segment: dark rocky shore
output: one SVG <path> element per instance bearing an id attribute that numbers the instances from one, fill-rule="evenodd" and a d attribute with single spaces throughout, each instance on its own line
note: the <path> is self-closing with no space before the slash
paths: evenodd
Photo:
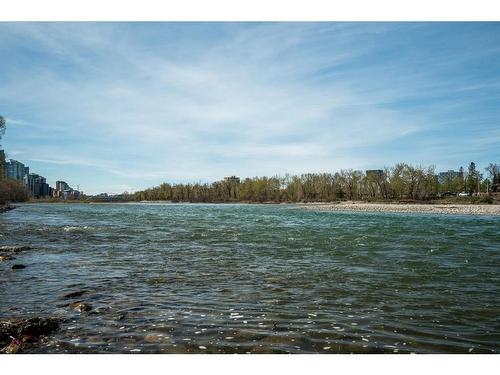
<path id="1" fill-rule="evenodd" d="M 14 318 L 0 319 L 0 353 L 7 354 L 14 354 L 28 351 L 50 335 L 59 329 L 63 319 L 56 317 L 12 317 Z M 0 247 L 0 263 L 9 263 L 9 261 L 19 261 L 18 257 L 21 253 L 32 249 L 32 246 L 22 245 L 5 245 Z M 84 301 L 78 300 L 62 305 L 80 313 L 92 311 L 92 306 Z M 88 291 L 76 291 L 65 294 L 62 298 L 72 300 L 80 297 Z M 12 265 L 8 264 L 12 270 L 22 270 L 26 268 L 24 264 L 16 263 Z"/>
<path id="2" fill-rule="evenodd" d="M 45 318 L 43 317 L 34 317 L 30 318 L 17 318 L 0 320 L 0 345 L 2 348 L 0 352 L 7 354 L 15 354 L 27 349 L 31 346 L 36 345 L 37 342 L 58 329 L 59 325 L 60 319 L 52 317 Z"/>
<path id="3" fill-rule="evenodd" d="M 36 344 L 36 342 L 53 332 L 59 328 L 59 319 L 52 317 L 17 317 L 13 318 L 0 320 L 0 353 L 13 354 L 21 352 Z M 0 246 L 0 262 L 6 262 L 15 260 L 17 255 L 24 251 L 32 249 L 30 246 L 20 245 L 9 245 L 5 246 Z M 15 264 L 10 267 L 14 270 L 21 270 L 27 267 L 21 264 Z"/>
<path id="4" fill-rule="evenodd" d="M 7 354 L 14 354 L 26 351 L 37 345 L 37 343 L 59 329 L 60 325 L 61 319 L 57 317 L 12 317 L 14 318 L 0 319 L 0 353 Z M 0 247 L 0 263 L 10 263 L 18 259 L 18 255 L 25 251 L 31 250 L 32 246 L 22 245 L 5 245 Z M 70 309 L 82 312 L 89 311 L 93 308 L 88 304 L 81 301 L 66 304 Z M 12 265 L 8 264 L 12 270 L 22 270 L 27 267 L 19 262 Z M 4 205 L 0 207 L 0 214 L 14 209 L 17 207 L 10 205 Z M 84 292 L 73 292 L 64 296 L 64 298 L 73 298 L 81 296 Z"/>

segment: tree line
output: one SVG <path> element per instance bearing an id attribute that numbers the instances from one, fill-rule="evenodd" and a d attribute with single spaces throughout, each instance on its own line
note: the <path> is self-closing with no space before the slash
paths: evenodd
<path id="1" fill-rule="evenodd" d="M 477 170 L 475 164 L 471 163 L 467 171 L 462 168 L 458 174 L 448 176 L 440 183 L 434 167 L 415 166 L 404 163 L 399 163 L 391 167 L 387 167 L 379 171 L 363 171 L 348 169 L 333 173 L 311 173 L 296 175 L 246 178 L 240 182 L 225 180 L 211 183 L 163 184 L 159 186 L 134 193 L 128 197 L 136 201 L 148 201 L 163 200 L 177 202 L 326 202 L 342 200 L 430 200 L 446 194 L 454 194 L 465 191 L 470 195 L 480 192 L 486 192 L 488 187 L 500 182 L 500 164 L 490 164 L 486 170 L 490 173 L 491 179 L 483 179 L 483 175 Z"/>

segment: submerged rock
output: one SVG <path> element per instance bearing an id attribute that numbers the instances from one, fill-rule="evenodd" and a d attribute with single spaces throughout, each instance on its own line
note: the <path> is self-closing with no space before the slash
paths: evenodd
<path id="1" fill-rule="evenodd" d="M 122 314 L 116 317 L 116 320 L 122 320 L 126 318 L 127 317 L 127 313 L 123 314 Z"/>
<path id="2" fill-rule="evenodd" d="M 160 342 L 163 338 L 163 337 L 157 334 L 149 334 L 144 337 L 144 341 L 151 343 L 155 343 Z"/>
<path id="3" fill-rule="evenodd" d="M 20 318 L 0 320 L 0 346 L 4 348 L 0 352 L 14 354 L 23 350 L 23 345 L 28 342 L 33 342 L 39 339 L 39 338 L 50 334 L 59 328 L 59 319 L 50 317 L 48 318 L 35 317 L 26 319 Z"/>
<path id="4" fill-rule="evenodd" d="M 23 269 L 27 267 L 26 266 L 21 264 L 16 264 L 11 267 L 11 268 L 15 270 L 19 269 Z"/>
<path id="5" fill-rule="evenodd" d="M 0 252 L 5 253 L 18 253 L 25 250 L 30 250 L 31 248 L 30 246 L 20 245 L 8 245 L 4 246 L 0 246 Z"/>
<path id="6" fill-rule="evenodd" d="M 15 259 L 15 257 L 8 255 L 0 255 L 0 262 L 3 261 L 11 260 Z"/>
<path id="7" fill-rule="evenodd" d="M 15 354 L 21 351 L 21 344 L 19 344 L 14 341 L 13 340 L 10 344 L 2 349 L 1 352 L 7 354 Z"/>
<path id="8" fill-rule="evenodd" d="M 88 292 L 85 290 L 81 290 L 83 291 L 77 291 L 68 293 L 64 295 L 64 298 L 70 299 L 82 296 L 84 294 Z"/>
<path id="9" fill-rule="evenodd" d="M 165 277 L 155 277 L 157 278 L 153 278 L 146 280 L 146 283 L 149 285 L 156 285 L 161 284 L 170 283 L 173 281 L 169 278 Z"/>
<path id="10" fill-rule="evenodd" d="M 84 302 L 78 301 L 79 302 L 70 303 L 69 306 L 70 309 L 81 312 L 88 312 L 88 311 L 92 310 L 92 306 L 89 304 Z"/>
<path id="11" fill-rule="evenodd" d="M 4 206 L 0 206 L 0 213 L 6 212 L 12 210 L 16 208 L 16 206 L 8 205 L 2 205 Z"/>

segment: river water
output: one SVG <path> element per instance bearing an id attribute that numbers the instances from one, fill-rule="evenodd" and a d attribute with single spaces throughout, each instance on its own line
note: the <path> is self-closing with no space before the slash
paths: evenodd
<path id="1" fill-rule="evenodd" d="M 130 204 L 25 204 L 0 216 L 0 245 L 32 245 L 33 249 L 16 255 L 17 259 L 0 263 L 0 319 L 21 316 L 56 316 L 64 319 L 60 330 L 30 350 L 36 353 L 203 353 L 500 353 L 500 217 L 387 213 L 314 212 L 290 205 Z M 93 306 L 92 312 L 82 313 L 69 309 L 67 303 L 80 299 Z M 66 299 L 63 295 L 76 291 L 87 291 L 76 299 Z M 15 262 L 27 265 L 22 271 L 10 269 Z"/>

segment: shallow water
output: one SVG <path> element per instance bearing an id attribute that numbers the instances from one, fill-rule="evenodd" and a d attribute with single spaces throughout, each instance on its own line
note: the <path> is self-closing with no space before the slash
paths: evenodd
<path id="1" fill-rule="evenodd" d="M 69 352 L 74 353 L 114 352 L 151 353 L 394 353 L 500 353 L 500 217 L 491 217 L 380 213 L 315 212 L 287 205 L 89 204 L 28 204 L 0 216 L 0 244 L 31 244 L 33 249 L 17 254 L 17 260 L 0 262 L 0 318 L 19 316 L 59 316 L 65 320 L 60 330 L 30 351 L 41 353 Z M 94 306 L 90 313 L 77 313 L 64 305 L 75 300 L 82 300 Z M 87 290 L 79 299 L 64 299 L 66 292 Z M 26 264 L 26 270 L 11 270 L 14 263 Z"/>

